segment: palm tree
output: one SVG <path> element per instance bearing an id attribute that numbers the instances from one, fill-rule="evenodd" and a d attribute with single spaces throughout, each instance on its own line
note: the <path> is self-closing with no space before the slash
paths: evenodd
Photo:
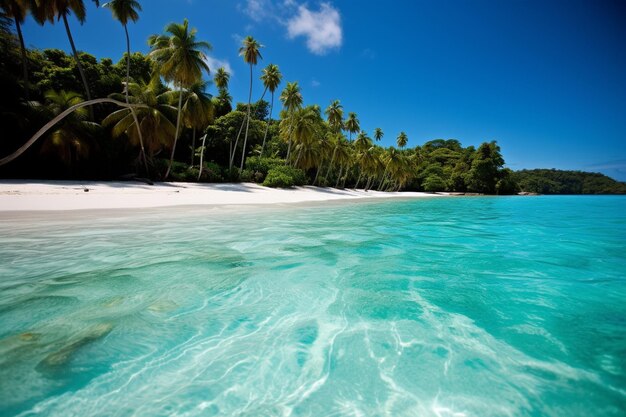
<path id="1" fill-rule="evenodd" d="M 73 13 L 82 25 L 86 18 L 86 10 L 83 0 L 35 0 L 36 7 L 32 8 L 32 13 L 35 20 L 41 25 L 48 21 L 53 24 L 55 19 L 63 20 L 67 35 L 70 43 L 74 58 L 76 62 L 86 94 L 87 101 L 91 101 L 91 95 L 85 74 L 76 49 L 67 18 L 70 13 Z M 99 5 L 99 1 L 95 0 L 96 5 Z"/>
<path id="2" fill-rule="evenodd" d="M 378 142 L 383 138 L 384 134 L 383 130 L 381 128 L 377 127 L 374 131 L 374 137 L 376 141 L 377 142 Z"/>
<path id="3" fill-rule="evenodd" d="M 127 25 L 129 20 L 135 23 L 139 18 L 138 11 L 142 10 L 140 3 L 136 0 L 111 0 L 110 2 L 103 4 L 103 7 L 110 9 L 114 18 L 118 20 L 123 26 L 125 31 L 127 52 L 126 57 L 126 73 L 125 96 L 126 103 L 129 104 L 129 97 L 128 86 L 130 82 L 130 40 Z M 135 119 L 135 124 L 139 137 L 139 141 L 141 149 L 141 153 L 146 171 L 148 170 L 147 161 L 141 130 L 138 121 Z M 130 108 L 133 116 L 136 119 L 135 108 Z"/>
<path id="4" fill-rule="evenodd" d="M 170 35 L 152 35 L 148 42 L 152 49 L 149 55 L 157 65 L 157 69 L 166 81 L 172 81 L 179 91 L 178 104 L 178 111 L 175 134 L 169 164 L 164 178 L 168 177 L 172 167 L 176 146 L 180 131 L 182 108 L 183 89 L 191 86 L 196 82 L 201 79 L 203 70 L 209 74 L 210 70 L 206 62 L 206 56 L 203 51 L 211 51 L 211 45 L 207 42 L 196 40 L 196 28 L 189 30 L 187 18 L 181 24 L 171 23 L 164 29 Z"/>
<path id="5" fill-rule="evenodd" d="M 214 107 L 210 95 L 206 93 L 206 89 L 209 83 L 201 79 L 188 88 L 185 92 L 184 104 L 182 108 L 183 114 L 183 122 L 186 127 L 193 130 L 192 138 L 191 161 L 191 166 L 194 166 L 195 147 L 196 133 L 198 129 L 202 130 L 210 123 L 213 118 Z"/>
<path id="6" fill-rule="evenodd" d="M 340 136 L 340 131 L 344 128 L 343 115 L 343 106 L 341 105 L 339 100 L 333 100 L 327 108 L 326 107 L 325 113 L 327 117 L 328 124 L 335 138 L 335 144 L 332 155 L 325 177 L 325 182 L 328 176 L 329 175 L 334 163 L 337 147 L 339 144 L 338 136 Z"/>
<path id="7" fill-rule="evenodd" d="M 220 67 L 216 72 L 216 73 L 214 77 L 214 81 L 216 86 L 220 92 L 223 90 L 227 90 L 229 81 L 230 79 L 230 75 L 226 70 L 224 67 Z"/>
<path id="8" fill-rule="evenodd" d="M 343 128 L 343 106 L 341 105 L 339 100 L 333 100 L 330 105 L 326 108 L 325 113 L 327 117 L 328 123 L 331 129 L 335 133 L 339 133 Z"/>
<path id="9" fill-rule="evenodd" d="M 269 117 L 267 122 L 262 144 L 260 155 L 262 158 L 267 135 L 271 121 L 272 113 L 273 112 L 274 94 L 280 83 L 282 79 L 282 75 L 277 65 L 273 64 L 269 64 L 263 71 L 261 78 L 265 87 L 264 95 L 268 88 L 271 94 L 271 100 Z"/>
<path id="10" fill-rule="evenodd" d="M 318 114 L 312 106 L 305 107 L 307 108 L 297 110 L 293 115 L 287 127 L 290 131 L 298 153 L 294 166 L 298 166 L 302 162 L 300 166 L 304 170 L 312 167 L 317 159 L 317 150 L 315 146 L 315 140 L 316 126 L 319 120 Z M 304 152 L 305 156 L 304 161 L 302 158 Z"/>
<path id="11" fill-rule="evenodd" d="M 401 131 L 397 138 L 397 144 L 401 149 L 405 147 L 408 141 L 408 138 L 405 132 Z"/>
<path id="12" fill-rule="evenodd" d="M 104 127 L 113 125 L 112 135 L 115 139 L 125 133 L 133 145 L 140 145 L 138 131 L 141 131 L 147 153 L 151 157 L 163 148 L 171 146 L 176 129 L 172 121 L 176 117 L 177 109 L 170 105 L 170 98 L 167 93 L 161 93 L 162 87 L 158 79 L 153 79 L 149 84 L 139 83 L 132 83 L 128 84 L 129 102 L 136 105 L 144 105 L 136 107 L 136 120 L 132 115 L 129 108 L 120 109 L 108 115 L 103 121 Z M 122 99 L 121 94 L 114 94 L 110 97 Z"/>
<path id="13" fill-rule="evenodd" d="M 358 119 L 356 114 L 354 112 L 350 112 L 349 114 L 348 112 L 348 117 L 345 123 L 345 128 L 349 133 L 349 140 L 351 143 L 351 134 L 359 132 L 360 128 L 360 123 Z"/>
<path id="14" fill-rule="evenodd" d="M 281 93 L 280 97 L 279 97 L 282 103 L 288 119 L 292 117 L 295 111 L 299 110 L 302 107 L 303 99 L 298 82 L 288 82 L 286 86 Z M 288 149 L 285 164 L 288 164 L 289 160 L 292 142 L 291 139 L 291 126 L 289 126 L 286 136 L 288 143 Z"/>
<path id="15" fill-rule="evenodd" d="M 28 67 L 26 51 L 24 40 L 21 29 L 21 24 L 23 23 L 28 11 L 30 7 L 30 2 L 26 0 L 0 0 L 0 7 L 3 11 L 6 17 L 11 18 L 14 20 L 19 40 L 22 59 L 22 62 L 24 85 L 27 100 L 29 94 L 28 71 Z"/>
<path id="16" fill-rule="evenodd" d="M 245 158 L 247 141 L 249 126 L 251 107 L 252 86 L 253 76 L 253 65 L 257 65 L 258 59 L 262 59 L 260 52 L 260 50 L 263 46 L 251 36 L 247 36 L 243 41 L 243 45 L 239 50 L 239 55 L 243 57 L 244 61 L 250 65 L 250 80 L 249 97 L 247 109 L 246 124 L 246 129 L 244 139 L 240 169 L 242 171 Z"/>
<path id="17" fill-rule="evenodd" d="M 88 112 L 86 108 L 80 108 L 67 117 L 61 122 L 56 125 L 54 129 L 46 135 L 46 139 L 42 147 L 42 153 L 48 153 L 53 152 L 58 154 L 65 163 L 70 166 L 77 160 L 88 156 L 92 136 L 99 127 L 97 123 L 87 121 Z M 48 91 L 45 95 L 46 102 L 45 111 L 50 112 L 50 116 L 54 117 L 71 107 L 82 102 L 83 98 L 78 93 L 62 91 Z"/>

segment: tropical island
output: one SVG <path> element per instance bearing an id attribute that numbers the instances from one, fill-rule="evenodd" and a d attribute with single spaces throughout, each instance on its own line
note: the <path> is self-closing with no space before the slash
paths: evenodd
<path id="1" fill-rule="evenodd" d="M 271 187 L 312 186 L 385 191 L 463 192 L 490 194 L 540 193 L 545 194 L 626 194 L 626 184 L 597 173 L 572 173 L 547 170 L 516 171 L 507 168 L 496 141 L 465 147 L 456 139 L 436 139 L 411 147 L 404 131 L 385 132 L 379 127 L 370 132 L 362 131 L 357 113 L 345 109 L 338 98 L 327 104 L 307 104 L 297 80 L 284 80 L 278 65 L 271 62 L 259 72 L 264 46 L 250 35 L 243 39 L 239 53 L 249 68 L 249 94 L 246 102 L 235 102 L 229 92 L 230 73 L 224 68 L 209 68 L 205 58 L 212 45 L 201 39 L 188 21 L 168 24 L 163 33 L 149 37 L 150 53 L 132 52 L 129 26 L 140 18 L 140 2 L 111 2 L 102 5 L 120 22 L 127 38 L 127 51 L 120 59 L 99 58 L 76 49 L 67 16 L 75 15 L 82 24 L 87 18 L 83 1 L 38 3 L 9 0 L 3 2 L 0 24 L 0 44 L 3 59 L 0 76 L 4 96 L 0 110 L 4 138 L 0 143 L 0 176 L 4 178 L 86 180 L 114 180 L 140 178 L 145 181 L 220 182 L 253 182 Z M 29 14 L 39 25 L 64 24 L 72 50 L 71 56 L 59 49 L 28 49 L 20 28 Z M 393 135 L 397 146 L 379 146 L 384 135 Z M 252 97 L 252 83 L 263 83 L 262 97 Z"/>

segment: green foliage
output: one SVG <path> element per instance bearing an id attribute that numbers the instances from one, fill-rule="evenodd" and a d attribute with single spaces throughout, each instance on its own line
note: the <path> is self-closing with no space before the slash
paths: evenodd
<path id="1" fill-rule="evenodd" d="M 425 179 L 423 184 L 424 190 L 430 192 L 441 191 L 445 191 L 447 187 L 446 186 L 446 182 L 439 176 L 435 174 L 431 174 Z"/>
<path id="2" fill-rule="evenodd" d="M 523 170 L 512 173 L 512 179 L 518 184 L 521 191 L 545 194 L 626 194 L 626 183 L 616 181 L 605 175 L 598 173 L 592 173 L 577 171 L 569 171 L 550 169 L 537 169 L 533 170 Z"/>
<path id="3" fill-rule="evenodd" d="M 253 156 L 254 157 L 249 157 L 246 161 L 246 169 L 251 171 L 254 174 L 258 173 L 261 174 L 261 181 L 268 173 L 271 169 L 283 166 L 286 162 L 282 159 L 278 158 L 274 158 Z"/>
<path id="4" fill-rule="evenodd" d="M 269 114 L 269 102 L 264 100 L 260 100 L 254 103 L 251 103 L 251 119 L 265 121 Z M 247 103 L 237 103 L 235 110 L 243 113 L 247 113 Z"/>
<path id="5" fill-rule="evenodd" d="M 306 176 L 303 170 L 283 165 L 270 169 L 263 183 L 264 186 L 278 188 L 288 188 L 288 187 L 304 185 L 306 182 Z"/>

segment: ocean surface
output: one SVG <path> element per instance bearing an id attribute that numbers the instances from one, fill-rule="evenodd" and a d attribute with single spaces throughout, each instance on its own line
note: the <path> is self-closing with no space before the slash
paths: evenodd
<path id="1" fill-rule="evenodd" d="M 626 197 L 513 197 L 443 198 L 267 207 L 181 208 L 102 212 L 0 214 L 0 416 L 441 416 L 626 416 Z"/>

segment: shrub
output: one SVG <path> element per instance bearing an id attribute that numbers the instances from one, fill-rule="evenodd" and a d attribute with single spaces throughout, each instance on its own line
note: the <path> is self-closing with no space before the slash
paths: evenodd
<path id="1" fill-rule="evenodd" d="M 446 187 L 445 181 L 437 175 L 432 174 L 428 176 L 425 180 L 422 185 L 425 191 L 431 192 L 438 191 L 445 191 Z"/>
<path id="2" fill-rule="evenodd" d="M 284 165 L 285 161 L 281 159 L 277 158 L 269 158 L 265 157 L 263 158 L 256 156 L 252 156 L 254 157 L 249 157 L 246 161 L 246 168 L 254 172 L 260 172 L 265 176 L 272 169 Z"/>
<path id="3" fill-rule="evenodd" d="M 274 168 L 270 169 L 263 183 L 264 186 L 272 187 L 285 188 L 297 185 L 304 185 L 306 182 L 306 176 L 303 170 L 281 165 Z"/>

